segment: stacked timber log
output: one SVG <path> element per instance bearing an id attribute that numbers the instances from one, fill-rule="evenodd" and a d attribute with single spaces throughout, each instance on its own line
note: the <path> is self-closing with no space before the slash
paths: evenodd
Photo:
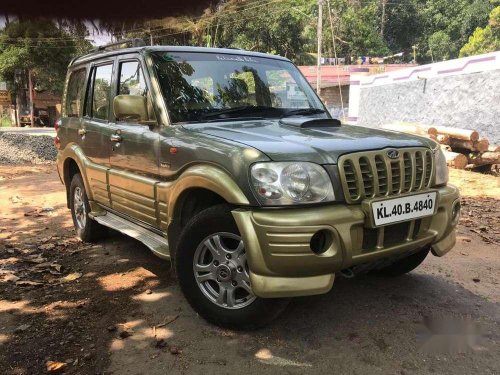
<path id="1" fill-rule="evenodd" d="M 443 126 L 432 126 L 416 123 L 392 123 L 382 126 L 383 129 L 413 134 L 428 137 L 437 141 L 441 146 L 449 167 L 459 169 L 471 168 L 489 166 L 496 164 L 500 164 L 500 146 L 490 145 L 489 141 L 485 138 L 481 138 L 478 132 L 474 130 L 454 128 Z"/>

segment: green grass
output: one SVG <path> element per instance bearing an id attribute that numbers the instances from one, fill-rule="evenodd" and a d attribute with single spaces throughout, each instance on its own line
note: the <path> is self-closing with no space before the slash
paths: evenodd
<path id="1" fill-rule="evenodd" d="M 13 125 L 9 116 L 3 116 L 1 117 L 0 118 L 0 127 L 9 127 L 13 126 Z"/>

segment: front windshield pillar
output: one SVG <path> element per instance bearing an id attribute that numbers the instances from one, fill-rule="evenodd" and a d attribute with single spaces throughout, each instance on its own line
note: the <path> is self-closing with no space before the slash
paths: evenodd
<path id="1" fill-rule="evenodd" d="M 150 88 L 152 92 L 151 94 L 152 100 L 158 114 L 158 122 L 160 126 L 168 126 L 172 124 L 170 120 L 169 115 L 166 104 L 166 101 L 162 93 L 161 87 L 153 65 L 153 60 L 151 54 L 147 51 L 145 51 L 143 56 L 147 72 L 147 78 L 149 78 Z"/>

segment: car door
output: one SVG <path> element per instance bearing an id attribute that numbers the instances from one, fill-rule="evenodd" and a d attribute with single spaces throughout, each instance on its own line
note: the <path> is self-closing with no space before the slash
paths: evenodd
<path id="1" fill-rule="evenodd" d="M 144 96 L 148 104 L 146 118 L 133 120 L 117 119 L 113 113 L 113 120 L 110 124 L 112 131 L 110 138 L 111 142 L 109 185 L 111 201 L 111 207 L 116 211 L 158 228 L 158 219 L 155 186 L 159 179 L 159 129 L 154 112 L 147 81 L 141 61 L 137 57 L 124 55 L 117 62 L 115 95 L 125 95 Z"/>
<path id="2" fill-rule="evenodd" d="M 79 144 L 83 150 L 89 162 L 86 170 L 88 179 L 93 195 L 95 201 L 109 207 L 110 203 L 107 178 L 107 172 L 109 168 L 110 146 L 110 138 L 112 130 L 109 125 L 109 117 L 111 109 L 111 98 L 113 81 L 114 63 L 113 59 L 92 63 L 87 88 L 86 102 L 84 110 L 84 114 L 78 134 L 79 138 Z"/>

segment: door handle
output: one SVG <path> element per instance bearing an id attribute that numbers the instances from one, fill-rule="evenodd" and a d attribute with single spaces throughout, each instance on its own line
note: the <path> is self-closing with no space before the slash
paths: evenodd
<path id="1" fill-rule="evenodd" d="M 122 137 L 120 135 L 116 134 L 112 134 L 110 137 L 110 140 L 113 142 L 117 142 L 117 143 L 122 141 Z"/>
<path id="2" fill-rule="evenodd" d="M 79 128 L 78 133 L 81 137 L 84 137 L 86 134 L 86 130 L 84 129 L 80 129 Z"/>

